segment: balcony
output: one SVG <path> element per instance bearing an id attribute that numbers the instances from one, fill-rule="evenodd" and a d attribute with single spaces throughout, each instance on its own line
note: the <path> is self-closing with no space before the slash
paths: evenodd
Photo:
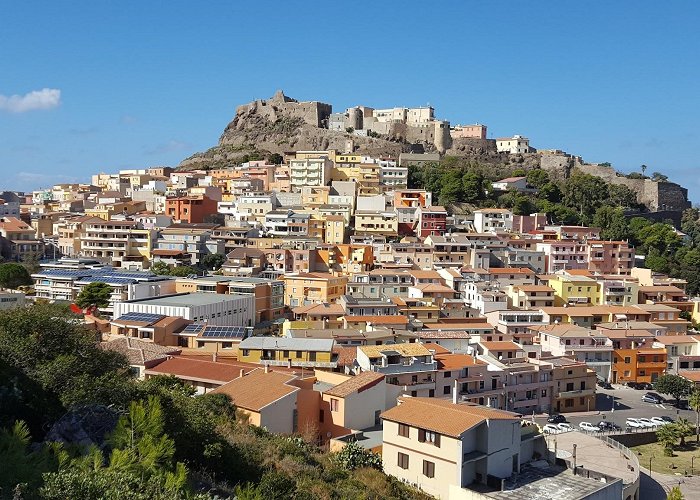
<path id="1" fill-rule="evenodd" d="M 428 363 L 416 361 L 411 363 L 389 364 L 384 366 L 376 364 L 371 365 L 371 370 L 379 373 L 390 374 L 415 373 L 418 372 L 428 372 L 437 370 L 437 362 Z"/>
<path id="2" fill-rule="evenodd" d="M 337 368 L 337 362 L 314 361 L 294 360 L 277 360 L 273 359 L 261 358 L 260 363 L 264 365 L 277 366 L 290 366 L 290 362 L 292 367 L 317 368 Z"/>
<path id="3" fill-rule="evenodd" d="M 613 345 L 605 345 L 597 344 L 593 345 L 589 344 L 583 345 L 571 345 L 564 345 L 563 347 L 565 351 L 584 351 L 591 350 L 600 352 L 603 351 L 613 351 Z"/>
<path id="4" fill-rule="evenodd" d="M 595 394 L 595 389 L 582 389 L 584 390 L 579 389 L 580 390 L 564 391 L 560 391 L 558 397 L 561 398 L 565 398 L 582 397 L 591 396 Z"/>
<path id="5" fill-rule="evenodd" d="M 435 381 L 429 380 L 425 380 L 423 381 L 419 381 L 401 385 L 402 390 L 406 392 L 422 390 L 435 390 Z"/>
<path id="6" fill-rule="evenodd" d="M 662 361 L 655 362 L 651 361 L 641 362 L 637 361 L 637 368 L 640 369 L 665 369 L 666 367 L 666 362 Z"/>

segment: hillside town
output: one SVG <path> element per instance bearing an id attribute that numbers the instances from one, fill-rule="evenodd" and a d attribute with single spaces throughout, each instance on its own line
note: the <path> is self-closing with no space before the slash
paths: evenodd
<path id="1" fill-rule="evenodd" d="M 439 498 L 462 498 L 455 491 L 500 481 L 530 462 L 547 456 L 547 443 L 535 417 L 564 414 L 600 415 L 598 388 L 617 386 L 648 388 L 667 373 L 700 383 L 700 337 L 691 326 L 700 319 L 700 301 L 686 294 L 686 281 L 645 269 L 629 242 L 602 239 L 600 228 L 552 224 L 547 214 L 517 215 L 505 208 L 480 208 L 465 217 L 437 204 L 431 191 L 408 186 L 409 167 L 433 160 L 429 153 L 377 158 L 356 153 L 350 138 L 345 151 L 291 151 L 274 161 L 257 159 L 215 170 L 185 170 L 163 167 L 94 174 L 87 184 L 61 184 L 27 193 L 0 193 L 0 248 L 4 261 L 35 264 L 31 285 L 0 293 L 0 308 L 16 307 L 33 301 L 71 304 L 98 336 L 103 349 L 124 353 L 136 378 L 172 375 L 194 388 L 197 394 L 226 394 L 253 424 L 275 433 L 304 435 L 334 451 L 352 441 L 383 455 L 385 472 Z M 424 108 L 375 111 L 367 129 L 361 113 L 330 116 L 329 127 L 371 131 L 383 126 L 385 115 L 421 123 Z M 493 191 L 529 193 L 536 191 L 521 175 L 492 182 Z M 499 140 L 499 146 L 515 153 L 530 146 L 522 136 Z M 101 301 L 79 307 L 80 297 L 101 286 L 108 290 Z M 637 478 L 608 484 L 637 498 Z M 485 137 L 485 126 L 458 127 L 459 135 Z M 584 491 L 601 487 L 598 482 L 565 476 Z"/>

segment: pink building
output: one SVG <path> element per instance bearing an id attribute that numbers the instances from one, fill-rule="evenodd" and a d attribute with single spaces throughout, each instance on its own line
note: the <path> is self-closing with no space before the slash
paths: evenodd
<path id="1" fill-rule="evenodd" d="M 634 249 L 627 242 L 621 241 L 595 241 L 588 240 L 588 252 L 589 270 L 602 274 L 625 275 L 630 275 L 632 266 L 634 268 Z"/>
<path id="2" fill-rule="evenodd" d="M 422 238 L 432 235 L 436 235 L 440 236 L 444 235 L 446 228 L 447 212 L 443 206 L 432 206 L 430 207 L 421 207 L 418 211 L 418 226 L 416 231 L 416 235 Z"/>
<path id="3" fill-rule="evenodd" d="M 588 269 L 588 246 L 584 243 L 580 243 L 576 241 L 553 240 L 537 243 L 537 250 L 545 253 L 545 272 L 549 274 L 558 271 L 565 270 Z"/>
<path id="4" fill-rule="evenodd" d="M 458 138 L 471 138 L 486 139 L 487 135 L 487 126 L 479 124 L 475 124 L 471 125 L 457 125 L 449 131 L 453 139 Z"/>

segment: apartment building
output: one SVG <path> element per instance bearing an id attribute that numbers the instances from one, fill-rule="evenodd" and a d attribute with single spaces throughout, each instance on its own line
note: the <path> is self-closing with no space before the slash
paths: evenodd
<path id="1" fill-rule="evenodd" d="M 587 240 L 589 270 L 601 274 L 626 275 L 630 275 L 632 266 L 634 268 L 634 258 L 635 254 L 634 250 L 627 242 L 621 241 L 611 241 Z"/>
<path id="2" fill-rule="evenodd" d="M 545 259 L 545 273 L 552 274 L 558 271 L 566 271 L 578 269 L 588 269 L 588 258 L 589 252 L 586 244 L 573 241 L 555 240 L 557 241 L 546 241 L 538 242 L 536 249 L 544 253 Z"/>
<path id="3" fill-rule="evenodd" d="M 324 186 L 330 183 L 333 163 L 329 158 L 306 158 L 300 159 L 291 159 L 287 161 L 290 173 L 290 188 L 292 192 L 301 192 L 301 189 L 306 186 Z"/>
<path id="4" fill-rule="evenodd" d="M 536 333 L 543 351 L 551 352 L 555 356 L 565 356 L 575 361 L 584 363 L 593 370 L 598 378 L 605 381 L 610 381 L 614 347 L 612 342 L 605 334 L 595 330 L 571 324 L 559 324 L 531 328 Z"/>
<path id="5" fill-rule="evenodd" d="M 43 241 L 37 239 L 34 228 L 20 219 L 13 217 L 2 217 L 0 220 L 0 255 L 4 260 L 11 261 L 38 260 L 42 258 L 45 250 Z"/>
<path id="6" fill-rule="evenodd" d="M 376 210 L 356 210 L 355 215 L 355 234 L 379 234 L 387 236 L 398 236 L 398 218 L 395 211 Z"/>
<path id="7" fill-rule="evenodd" d="M 590 411 L 595 410 L 596 400 L 596 372 L 589 368 L 587 364 L 567 358 L 556 358 L 545 360 L 554 366 L 554 392 L 552 398 L 552 410 L 558 412 L 567 412 Z"/>
<path id="8" fill-rule="evenodd" d="M 130 221 L 102 220 L 98 222 L 92 219 L 85 222 L 81 240 L 80 255 L 87 257 L 95 258 L 112 263 L 115 267 L 132 268 L 142 268 L 150 261 L 157 231 L 142 228 L 138 222 Z"/>
<path id="9" fill-rule="evenodd" d="M 217 213 L 218 209 L 217 200 L 211 198 L 205 195 L 198 196 L 186 196 L 166 198 L 166 215 L 172 217 L 174 221 L 182 223 L 200 223 L 207 222 L 207 217 Z"/>
<path id="10" fill-rule="evenodd" d="M 567 305 L 599 305 L 601 295 L 600 291 L 601 285 L 595 280 L 585 276 L 576 276 L 560 274 L 550 277 L 548 283 L 549 287 L 554 288 L 554 306 L 557 307 Z"/>
<path id="11" fill-rule="evenodd" d="M 290 210 L 273 210 L 266 213 L 265 218 L 264 226 L 266 234 L 273 237 L 305 237 L 309 235 L 309 227 L 312 214 L 288 209 Z"/>
<path id="12" fill-rule="evenodd" d="M 511 211 L 507 209 L 490 208 L 473 211 L 474 223 L 474 229 L 479 233 L 488 233 L 511 232 L 513 228 L 513 215 Z"/>
<path id="13" fill-rule="evenodd" d="M 667 352 L 665 348 L 643 348 L 616 349 L 613 354 L 612 383 L 616 383 L 623 384 L 629 382 L 641 382 L 652 383 L 656 381 L 658 377 L 664 374 L 667 367 Z"/>
<path id="14" fill-rule="evenodd" d="M 418 217 L 417 224 L 416 235 L 422 238 L 432 235 L 440 236 L 445 234 L 446 228 L 447 212 L 443 206 L 430 206 L 428 207 L 419 207 L 417 210 Z"/>
<path id="15" fill-rule="evenodd" d="M 225 250 L 224 241 L 212 238 L 213 227 L 189 227 L 176 224 L 159 231 L 152 253 L 154 260 L 161 260 L 169 264 L 185 263 L 189 265 L 197 265 L 206 254 L 223 254 Z"/>
<path id="16" fill-rule="evenodd" d="M 433 357 L 433 353 L 422 344 L 412 343 L 404 343 L 400 344 L 361 346 L 357 347 L 357 363 L 362 371 L 370 371 L 385 374 L 387 384 L 400 387 L 402 393 L 413 396 L 421 396 L 434 397 L 436 393 L 436 379 L 437 363 Z"/>
<path id="17" fill-rule="evenodd" d="M 447 400 L 432 398 L 399 398 L 399 405 L 382 413 L 383 427 L 383 466 L 386 473 L 410 484 L 414 484 L 427 493 L 441 499 L 466 498 L 467 494 L 462 489 L 474 484 L 486 484 L 488 478 L 506 478 L 519 471 L 520 465 L 532 459 L 534 447 L 521 428 L 520 417 L 513 413 L 465 403 L 457 404 Z M 541 435 L 537 443 L 538 454 L 544 450 Z"/>
<path id="18" fill-rule="evenodd" d="M 290 307 L 294 307 L 316 303 L 332 303 L 337 301 L 342 295 L 346 293 L 346 287 L 348 280 L 348 276 L 336 276 L 331 274 L 314 272 L 312 273 L 297 273 L 284 275 L 281 279 L 285 284 L 285 304 Z"/>
<path id="19" fill-rule="evenodd" d="M 496 141 L 496 147 L 498 152 L 506 152 L 512 154 L 517 154 L 528 153 L 530 150 L 529 143 L 529 139 L 520 135 L 515 135 L 511 137 L 497 138 Z"/>
<path id="20" fill-rule="evenodd" d="M 555 297 L 555 289 L 546 285 L 522 284 L 524 285 L 510 285 L 504 290 L 508 297 L 509 306 L 515 308 L 527 310 L 534 309 L 536 310 L 542 307 L 550 307 L 554 305 Z"/>

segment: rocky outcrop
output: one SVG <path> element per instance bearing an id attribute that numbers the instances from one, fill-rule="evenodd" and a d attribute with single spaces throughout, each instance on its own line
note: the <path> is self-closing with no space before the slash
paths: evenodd
<path id="1" fill-rule="evenodd" d="M 115 429 L 119 416 L 115 410 L 102 405 L 88 405 L 73 409 L 55 422 L 45 437 L 45 442 L 58 442 L 76 446 L 86 449 L 92 446 L 103 448 L 108 435 Z"/>

